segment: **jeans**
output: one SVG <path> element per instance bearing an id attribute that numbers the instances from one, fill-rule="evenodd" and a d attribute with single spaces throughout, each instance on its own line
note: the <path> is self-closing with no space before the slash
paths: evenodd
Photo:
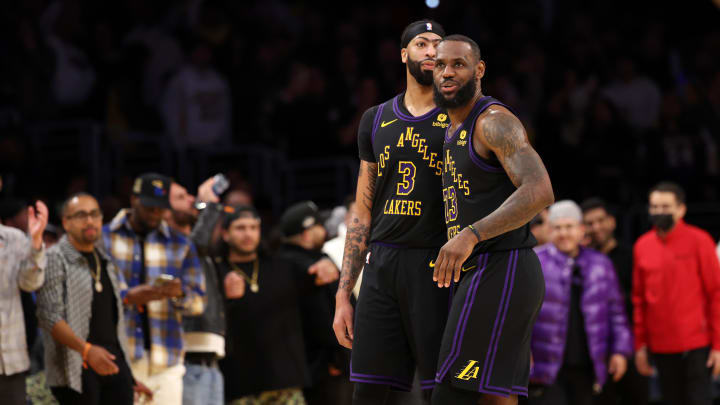
<path id="1" fill-rule="evenodd" d="M 211 367 L 204 365 L 190 364 L 186 363 L 186 372 L 183 378 L 184 389 L 183 390 L 183 405 L 224 405 L 224 384 L 222 375 L 217 367 Z"/>

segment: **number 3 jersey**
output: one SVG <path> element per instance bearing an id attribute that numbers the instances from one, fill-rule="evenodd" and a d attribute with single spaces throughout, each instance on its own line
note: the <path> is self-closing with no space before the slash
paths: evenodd
<path id="1" fill-rule="evenodd" d="M 418 117 L 412 116 L 404 105 L 404 92 L 389 101 L 371 108 L 364 113 L 360 123 L 358 137 L 360 159 L 377 164 L 377 176 L 372 211 L 370 242 L 378 242 L 405 247 L 424 248 L 440 247 L 446 242 L 445 227 L 443 222 L 442 173 L 443 164 L 442 151 L 445 130 L 449 124 L 448 116 L 438 108 Z"/>
<path id="2" fill-rule="evenodd" d="M 489 160 L 481 157 L 474 151 L 472 135 L 478 118 L 489 106 L 495 104 L 507 107 L 492 97 L 486 96 L 479 99 L 463 123 L 451 134 L 446 134 L 443 152 L 443 196 L 448 239 L 452 238 L 465 227 L 487 216 L 500 207 L 516 188 L 494 154 Z M 537 243 L 529 229 L 529 224 L 520 227 L 479 243 L 468 261 L 480 253 L 534 247 Z"/>

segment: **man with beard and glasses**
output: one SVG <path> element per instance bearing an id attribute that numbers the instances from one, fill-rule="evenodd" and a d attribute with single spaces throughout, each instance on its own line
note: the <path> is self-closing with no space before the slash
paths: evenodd
<path id="1" fill-rule="evenodd" d="M 215 261 L 224 284 L 227 319 L 226 356 L 220 363 L 225 379 L 225 401 L 231 405 L 273 405 L 277 404 L 306 405 L 302 390 L 309 383 L 310 377 L 306 361 L 299 302 L 301 291 L 301 282 L 291 263 L 280 259 L 275 255 L 268 255 L 261 247 L 261 220 L 256 210 L 250 206 L 237 206 L 223 219 L 221 248 Z"/>
<path id="2" fill-rule="evenodd" d="M 447 36 L 438 46 L 434 74 L 434 96 L 437 104 L 448 111 L 450 122 L 443 149 L 443 194 L 449 241 L 440 249 L 433 278 L 441 288 L 458 282 L 443 338 L 436 377 L 438 384 L 433 395 L 433 404 L 516 404 L 518 395 L 527 396 L 531 360 L 530 336 L 544 297 L 545 287 L 541 266 L 532 248 L 537 244 L 527 223 L 554 201 L 552 186 L 542 161 L 530 144 L 522 124 L 508 108 L 493 98 L 482 94 L 480 82 L 485 72 L 485 62 L 481 59 L 479 47 L 472 39 L 461 35 Z"/>
<path id="3" fill-rule="evenodd" d="M 663 181 L 651 189 L 649 195 L 649 215 L 653 228 L 636 241 L 633 252 L 633 292 L 632 297 L 634 309 L 635 362 L 639 373 L 648 376 L 654 374 L 649 362 L 653 360 L 657 369 L 664 402 L 669 405 L 690 404 L 699 405 L 712 404 L 712 377 L 720 376 L 720 264 L 714 250 L 714 241 L 706 231 L 684 222 L 683 218 L 686 212 L 685 193 L 678 184 Z"/>
<path id="4" fill-rule="evenodd" d="M 197 199 L 181 185 L 175 182 L 170 185 L 169 198 L 171 209 L 166 212 L 165 219 L 171 228 L 190 238 L 196 247 L 205 278 L 207 303 L 204 312 L 198 316 L 183 317 L 184 341 L 186 373 L 183 378 L 183 405 L 219 405 L 224 403 L 223 377 L 218 367 L 218 360 L 225 356 L 225 315 L 221 285 L 218 278 L 216 267 L 209 250 L 213 232 L 224 214 L 225 207 L 218 203 L 220 198 L 211 190 L 215 180 L 211 177 L 199 186 Z"/>
<path id="5" fill-rule="evenodd" d="M 61 210 L 63 228 L 68 233 L 62 237 L 57 245 L 48 250 L 48 262 L 45 285 L 38 292 L 38 317 L 41 325 L 48 333 L 44 334 L 47 383 L 51 387 L 53 395 L 61 405 L 133 404 L 133 377 L 130 370 L 121 294 L 124 283 L 112 261 L 105 251 L 96 245 L 101 236 L 102 214 L 95 198 L 85 193 L 77 193 L 66 200 Z M 137 389 L 153 396 L 147 388 L 139 384 Z"/>
<path id="6" fill-rule="evenodd" d="M 182 321 L 183 316 L 199 316 L 204 310 L 205 278 L 194 246 L 188 237 L 170 228 L 163 218 L 170 206 L 168 197 L 171 179 L 157 173 L 145 173 L 137 178 L 133 184 L 130 209 L 122 209 L 112 221 L 103 227 L 103 243 L 130 289 L 123 299 L 125 306 L 126 324 L 131 368 L 135 377 L 154 390 L 154 403 L 166 405 L 180 405 L 182 401 L 183 376 L 185 372 Z"/>
<path id="7" fill-rule="evenodd" d="M 401 61 L 406 64 L 406 90 L 392 99 L 367 110 L 362 117 L 358 131 L 360 165 L 355 202 L 348 225 L 340 283 L 336 296 L 336 306 L 333 326 L 337 339 L 343 346 L 352 349 L 350 378 L 355 384 L 353 405 L 386 403 L 391 388 L 410 392 L 416 370 L 425 399 L 429 400 L 433 386 L 438 351 L 449 305 L 449 291 L 435 288 L 430 277 L 438 251 L 446 239 L 442 221 L 443 203 L 440 196 L 442 167 L 442 145 L 448 117 L 433 101 L 432 74 L 437 44 L 445 34 L 440 24 L 431 20 L 421 20 L 409 24 L 402 33 L 400 47 Z M 353 308 L 349 298 L 362 269 L 363 278 L 353 326 Z"/>

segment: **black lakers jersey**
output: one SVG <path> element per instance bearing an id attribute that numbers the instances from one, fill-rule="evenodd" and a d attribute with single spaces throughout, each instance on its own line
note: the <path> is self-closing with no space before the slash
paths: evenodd
<path id="1" fill-rule="evenodd" d="M 445 228 L 443 224 L 442 177 L 442 148 L 445 131 L 449 124 L 448 116 L 437 108 L 419 117 L 412 116 L 404 106 L 404 92 L 394 98 L 367 111 L 361 121 L 358 140 L 361 159 L 377 163 L 377 178 L 373 203 L 370 242 L 379 242 L 406 247 L 430 248 L 443 246 L 445 240 Z"/>
<path id="2" fill-rule="evenodd" d="M 477 118 L 485 109 L 494 104 L 504 105 L 494 98 L 487 96 L 479 99 L 465 120 L 452 135 L 446 132 L 443 150 L 444 159 L 443 176 L 443 197 L 448 239 L 452 238 L 465 227 L 485 217 L 497 209 L 516 189 L 504 169 L 495 157 L 489 160 L 481 157 L 474 151 L 472 137 Z M 515 249 L 535 246 L 537 242 L 530 231 L 529 224 L 481 242 L 475 248 L 475 254 L 496 251 Z"/>

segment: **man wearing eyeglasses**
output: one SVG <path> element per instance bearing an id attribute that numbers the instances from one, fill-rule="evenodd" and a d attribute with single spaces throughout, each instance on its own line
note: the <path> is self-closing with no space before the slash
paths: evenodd
<path id="1" fill-rule="evenodd" d="M 38 315 L 41 327 L 46 330 L 45 339 L 47 382 L 59 404 L 120 404 L 129 405 L 133 403 L 133 379 L 128 362 L 127 341 L 124 330 L 124 319 L 120 292 L 124 284 L 110 258 L 102 247 L 96 246 L 101 234 L 102 214 L 95 198 L 85 193 L 79 193 L 70 197 L 62 206 L 62 224 L 67 234 L 54 246 L 48 250 L 48 265 L 45 284 L 38 293 Z M 143 388 L 144 393 L 151 393 Z"/>

